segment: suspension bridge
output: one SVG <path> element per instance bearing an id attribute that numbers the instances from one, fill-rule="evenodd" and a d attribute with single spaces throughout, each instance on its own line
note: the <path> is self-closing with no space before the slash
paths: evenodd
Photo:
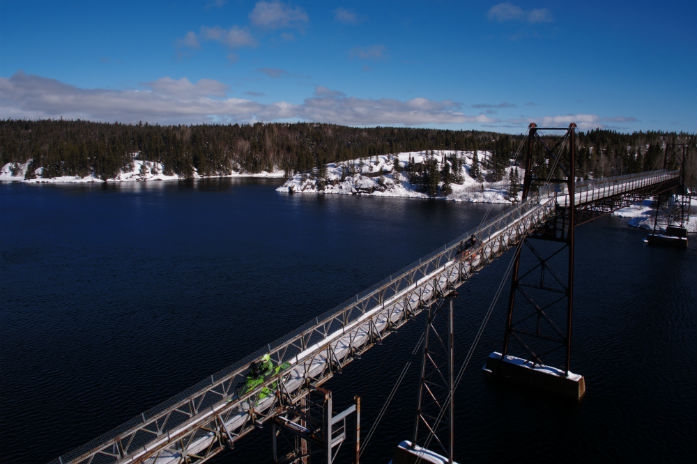
<path id="1" fill-rule="evenodd" d="M 203 462 L 225 449 L 236 445 L 248 433 L 268 421 L 285 426 L 298 428 L 297 433 L 310 439 L 314 432 L 290 421 L 288 413 L 304 403 L 314 391 L 349 363 L 358 358 L 373 346 L 427 309 L 451 295 L 472 276 L 506 252 L 518 246 L 527 236 L 549 228 L 549 224 L 565 220 L 564 211 L 576 211 L 577 220 L 560 227 L 573 237 L 572 227 L 595 216 L 618 208 L 637 198 L 672 189 L 680 183 L 680 172 L 663 170 L 577 183 L 572 172 L 567 183 L 547 183 L 534 192 L 525 192 L 524 201 L 474 230 L 466 231 L 446 245 L 386 278 L 372 287 L 308 322 L 283 338 L 262 348 L 224 370 L 212 375 L 182 393 L 145 412 L 119 427 L 52 461 L 59 464 L 118 463 L 149 463 L 153 464 Z M 359 412 L 359 404 L 334 416 L 330 413 L 324 424 L 328 449 L 327 462 L 331 462 L 333 444 L 344 439 L 346 416 Z M 279 370 L 250 386 L 247 378 L 252 364 L 267 353 Z M 514 327 L 507 328 L 507 337 L 516 336 Z M 320 388 L 326 404 L 331 395 Z M 475 247 L 468 241 L 473 235 L 477 239 Z"/>

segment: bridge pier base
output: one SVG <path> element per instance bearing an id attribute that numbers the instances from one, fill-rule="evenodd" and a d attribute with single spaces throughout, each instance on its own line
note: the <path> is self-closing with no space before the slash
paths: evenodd
<path id="1" fill-rule="evenodd" d="M 509 355 L 502 357 L 500 352 L 492 352 L 487 359 L 483 368 L 484 372 L 493 378 L 507 381 L 519 385 L 548 392 L 564 398 L 579 400 L 584 396 L 586 390 L 584 376 L 542 364 L 536 364 L 531 361 Z"/>

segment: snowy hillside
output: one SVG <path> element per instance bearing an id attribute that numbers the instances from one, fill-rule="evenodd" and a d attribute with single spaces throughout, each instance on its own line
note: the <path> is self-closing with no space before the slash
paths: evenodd
<path id="1" fill-rule="evenodd" d="M 287 193 L 354 194 L 381 196 L 427 198 L 442 198 L 458 201 L 496 203 L 506 203 L 511 201 L 510 173 L 513 169 L 521 180 L 524 172 L 520 169 L 506 166 L 500 182 L 486 182 L 489 172 L 486 168 L 490 154 L 484 151 L 474 152 L 447 150 L 431 150 L 425 151 L 383 155 L 328 164 L 324 168 L 324 172 L 298 173 L 276 190 Z M 9 163 L 0 168 L 0 181 L 38 183 L 81 183 L 105 181 L 93 175 L 43 178 L 43 167 L 36 168 L 27 179 L 27 171 L 32 163 L 30 159 L 25 163 Z M 137 159 L 135 155 L 129 169 L 123 169 L 113 178 L 105 182 L 158 181 L 183 179 L 178 175 L 165 175 L 163 164 Z M 253 174 L 238 172 L 218 177 L 285 177 L 282 170 Z M 202 178 L 195 171 L 193 178 Z M 520 193 L 516 193 L 514 200 L 519 200 Z"/>
<path id="2" fill-rule="evenodd" d="M 620 209 L 612 213 L 616 216 L 626 218 L 630 226 L 649 230 L 653 230 L 654 226 L 659 233 L 665 231 L 667 225 L 669 225 L 664 214 L 660 215 L 656 219 L 656 211 L 654 199 L 650 198 L 637 203 L 625 208 Z M 697 221 L 695 218 L 694 213 L 697 208 L 697 198 L 693 197 L 690 204 L 691 215 L 685 219 L 688 220 L 683 224 L 689 233 L 697 233 Z M 673 202 L 677 200 L 673 196 L 670 201 Z"/>
<path id="3" fill-rule="evenodd" d="M 392 197 L 437 198 L 463 202 L 506 203 L 511 202 L 511 173 L 516 174 L 521 182 L 524 174 L 523 169 L 511 166 L 505 168 L 502 181 L 493 183 L 484 181 L 488 174 L 487 165 L 488 152 L 477 152 L 477 161 L 473 152 L 446 150 L 425 151 L 383 155 L 367 158 L 327 164 L 323 172 L 303 173 L 296 174 L 275 190 L 282 193 L 295 194 L 344 194 Z M 66 183 L 137 182 L 181 180 L 181 176 L 163 174 L 164 166 L 160 163 L 134 159 L 129 169 L 120 171 L 116 177 L 105 181 L 92 175 L 43 178 L 43 168 L 34 169 L 33 178 L 26 179 L 27 170 L 32 160 L 22 163 L 8 163 L 0 168 L 0 182 L 51 183 Z M 650 229 L 654 227 L 655 208 L 650 198 L 632 206 L 615 211 L 614 215 L 627 218 L 630 226 Z M 433 172 L 438 172 L 435 194 L 431 195 L 425 192 L 424 179 L 413 166 L 424 166 L 431 164 Z M 254 174 L 239 172 L 217 177 L 260 177 L 283 178 L 285 173 L 281 170 Z M 685 224 L 689 232 L 697 233 L 697 222 L 693 217 Z M 691 211 L 697 209 L 697 198 L 692 197 Z M 659 220 L 658 229 L 664 229 L 666 224 Z M 517 192 L 514 200 L 520 200 L 521 193 Z M 203 178 L 194 172 L 193 178 Z"/>
<path id="4" fill-rule="evenodd" d="M 355 194 L 380 196 L 426 198 L 433 197 L 459 201 L 497 203 L 510 203 L 510 173 L 513 168 L 522 181 L 523 169 L 511 167 L 505 168 L 502 181 L 493 183 L 484 181 L 488 173 L 485 167 L 489 152 L 478 152 L 476 158 L 473 152 L 446 150 L 434 150 L 375 156 L 363 159 L 327 164 L 323 173 L 317 172 L 296 174 L 276 190 L 285 193 Z M 431 195 L 427 193 L 424 178 L 414 172 L 417 165 L 423 171 L 428 166 L 432 166 L 431 172 L 437 173 L 437 187 Z M 479 173 L 473 172 L 473 166 Z"/>
<path id="5" fill-rule="evenodd" d="M 0 168 L 0 181 L 11 182 L 44 183 L 76 183 L 105 182 L 105 181 L 92 175 L 82 177 L 76 176 L 70 176 L 47 178 L 43 178 L 43 167 L 38 168 L 33 172 L 34 178 L 26 179 L 27 170 L 32 160 L 31 159 L 24 163 L 8 163 Z M 106 180 L 106 182 L 155 181 L 180 180 L 184 177 L 177 175 L 165 175 L 163 163 L 134 159 L 131 164 L 130 169 L 122 169 L 116 177 Z M 266 177 L 281 178 L 285 175 L 282 170 L 271 172 L 265 172 L 254 174 L 235 172 L 229 175 L 221 175 L 215 177 Z M 193 178 L 203 178 L 194 171 Z"/>

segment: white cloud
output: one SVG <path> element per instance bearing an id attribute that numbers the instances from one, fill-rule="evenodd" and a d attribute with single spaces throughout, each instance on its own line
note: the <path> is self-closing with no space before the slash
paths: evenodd
<path id="1" fill-rule="evenodd" d="M 191 123 L 212 121 L 214 117 L 219 116 L 228 120 L 245 121 L 253 114 L 272 115 L 265 106 L 248 100 L 224 98 L 225 84 L 206 79 L 193 83 L 185 79 L 162 78 L 147 84 L 145 90 L 82 89 L 51 79 L 26 74 L 19 72 L 8 79 L 0 78 L 0 113 L 12 118 L 52 118 L 81 119 L 101 121 L 117 121 L 127 123 L 142 121 L 157 123 Z"/>
<path id="2" fill-rule="evenodd" d="M 337 8 L 334 12 L 334 16 L 335 20 L 341 23 L 348 24 L 357 24 L 359 21 L 357 15 L 353 12 L 344 8 Z"/>
<path id="3" fill-rule="evenodd" d="M 616 116 L 618 117 L 613 117 L 605 119 L 614 123 L 633 123 L 638 121 L 638 119 L 634 117 Z"/>
<path id="4" fill-rule="evenodd" d="M 346 96 L 343 92 L 332 90 L 328 88 L 321 86 L 315 87 L 315 97 L 332 98 L 342 98 Z"/>
<path id="5" fill-rule="evenodd" d="M 179 40 L 179 44 L 186 47 L 191 48 L 200 48 L 200 44 L 196 33 L 192 31 L 188 31 L 184 38 Z"/>
<path id="6" fill-rule="evenodd" d="M 271 29 L 300 28 L 309 21 L 308 15 L 302 8 L 298 7 L 293 8 L 279 1 L 267 2 L 261 1 L 256 4 L 249 17 L 253 25 L 264 28 Z"/>
<path id="7" fill-rule="evenodd" d="M 372 60 L 378 60 L 384 57 L 385 51 L 385 45 L 373 45 L 368 47 L 356 47 L 350 51 L 350 55 L 361 59 Z"/>
<path id="8" fill-rule="evenodd" d="M 178 45 L 189 48 L 200 48 L 202 41 L 213 41 L 218 42 L 231 49 L 235 49 L 245 47 L 254 47 L 258 43 L 248 30 L 236 26 L 226 29 L 219 27 L 209 27 L 203 26 L 198 34 L 192 31 L 187 32 L 184 38 L 177 40 Z"/>
<path id="9" fill-rule="evenodd" d="M 187 78 L 176 79 L 165 77 L 146 83 L 142 89 L 115 90 L 103 89 L 83 89 L 51 79 L 19 72 L 9 78 L 0 78 L 0 113 L 3 117 L 36 119 L 49 118 L 81 119 L 99 121 L 131 123 L 142 121 L 161 124 L 227 122 L 246 123 L 256 121 L 272 122 L 286 120 L 299 120 L 350 125 L 398 125 L 411 126 L 479 124 L 493 124 L 494 120 L 483 114 L 467 115 L 461 111 L 461 105 L 451 101 L 435 101 L 420 97 L 405 101 L 393 99 L 368 99 L 348 96 L 341 92 L 318 86 L 313 96 L 298 104 L 281 101 L 265 105 L 252 100 L 226 97 L 227 86 L 217 81 L 208 79 L 191 82 Z"/>
<path id="10" fill-rule="evenodd" d="M 250 99 L 227 97 L 228 87 L 220 82 L 208 78 L 193 82 L 185 78 L 164 77 L 144 84 L 140 89 L 115 90 L 107 89 L 85 89 L 69 85 L 56 80 L 19 72 L 8 78 L 0 77 L 0 112 L 5 118 L 20 119 L 54 119 L 58 118 L 129 123 L 146 122 L 163 124 L 232 123 L 271 122 L 289 120 L 309 121 L 357 126 L 395 125 L 420 127 L 433 126 L 462 126 L 488 127 L 493 130 L 526 128 L 529 122 L 536 122 L 539 127 L 566 127 L 573 122 L 577 124 L 578 130 L 585 131 L 636 121 L 634 117 L 618 117 L 603 119 L 599 115 L 586 113 L 529 117 L 522 116 L 511 119 L 494 118 L 484 113 L 466 115 L 461 104 L 448 100 L 440 101 L 419 97 L 408 100 L 362 98 L 349 96 L 342 92 L 320 86 L 315 89 L 314 95 L 297 104 L 281 101 L 266 105 Z M 475 105 L 482 109 L 516 107 L 508 102 L 495 105 Z M 261 71 L 271 75 L 283 75 L 283 71 L 269 68 Z M 251 98 L 264 97 L 258 94 L 249 94 Z"/>
<path id="11" fill-rule="evenodd" d="M 494 104 L 487 103 L 483 103 L 473 104 L 472 106 L 473 108 L 482 109 L 487 109 L 489 110 L 496 109 L 513 108 L 517 105 L 507 102 L 503 102 Z"/>
<path id="12" fill-rule="evenodd" d="M 169 95 L 186 96 L 190 97 L 199 96 L 225 96 L 227 89 L 226 85 L 214 80 L 208 79 L 201 79 L 196 84 L 192 84 L 187 78 L 183 78 L 176 80 L 169 77 L 164 77 L 152 82 L 144 84 L 158 94 Z"/>
<path id="13" fill-rule="evenodd" d="M 345 96 L 345 94 L 322 87 L 317 87 L 314 97 L 306 99 L 300 109 L 300 118 L 311 121 L 328 122 L 347 125 L 393 125 L 416 126 L 452 124 L 461 124 L 471 122 L 492 122 L 488 117 L 481 115 L 468 116 L 459 111 L 459 105 L 450 101 L 434 101 L 423 98 L 417 98 L 407 101 L 391 99 L 365 99 Z"/>
<path id="14" fill-rule="evenodd" d="M 273 68 L 261 68 L 258 70 L 271 78 L 279 78 L 284 76 L 288 74 L 287 72 L 281 69 Z"/>
<path id="15" fill-rule="evenodd" d="M 552 22 L 553 18 L 551 12 L 545 8 L 540 9 L 524 10 L 516 5 L 509 2 L 503 2 L 505 3 L 500 3 L 490 8 L 486 16 L 491 20 L 499 22 L 518 21 L 532 23 Z"/>
<path id="16" fill-rule="evenodd" d="M 256 4 L 249 16 L 251 25 L 266 29 L 283 29 L 294 28 L 302 31 L 302 27 L 309 21 L 307 14 L 299 7 L 290 7 L 278 1 L 268 2 L 261 1 Z M 218 42 L 230 49 L 238 49 L 244 47 L 255 47 L 259 44 L 248 28 L 235 26 L 229 28 L 202 26 L 199 32 L 189 31 L 184 37 L 177 40 L 177 46 L 187 48 L 200 48 L 203 41 L 209 41 Z M 222 7 L 226 2 L 218 0 L 208 4 L 208 7 Z M 293 35 L 286 31 L 281 34 L 282 39 L 290 41 L 294 39 Z M 237 55 L 231 52 L 228 56 L 229 61 L 233 62 L 237 61 Z"/>
<path id="17" fill-rule="evenodd" d="M 551 12 L 547 9 L 536 9 L 530 10 L 526 15 L 527 22 L 534 23 L 553 22 L 553 18 Z"/>
<path id="18" fill-rule="evenodd" d="M 247 47 L 256 45 L 256 41 L 248 31 L 238 27 L 234 26 L 229 29 L 226 29 L 218 27 L 201 27 L 201 36 L 205 39 L 219 42 L 230 48 L 236 48 Z"/>
<path id="19" fill-rule="evenodd" d="M 540 127 L 567 127 L 572 123 L 576 123 L 578 129 L 583 131 L 602 127 L 599 115 L 589 114 L 572 114 L 570 115 L 545 116 L 538 120 L 532 120 L 532 122 L 536 122 Z"/>
<path id="20" fill-rule="evenodd" d="M 222 8 L 227 2 L 227 0 L 211 0 L 206 3 L 205 8 L 207 9 L 218 8 Z"/>
<path id="21" fill-rule="evenodd" d="M 523 10 L 519 7 L 510 3 L 500 3 L 490 8 L 487 15 L 490 20 L 495 20 L 501 22 L 513 20 L 520 20 L 524 15 Z"/>

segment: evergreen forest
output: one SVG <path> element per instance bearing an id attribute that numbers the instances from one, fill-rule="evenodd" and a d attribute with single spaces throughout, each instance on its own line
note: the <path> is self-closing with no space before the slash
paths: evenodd
<path id="1" fill-rule="evenodd" d="M 43 167 L 43 178 L 92 175 L 103 180 L 114 178 L 120 170 L 128 168 L 135 158 L 161 163 L 165 174 L 176 174 L 182 177 L 227 175 L 233 172 L 252 173 L 282 169 L 288 177 L 297 172 L 322 171 L 325 163 L 368 158 L 383 154 L 437 149 L 488 152 L 487 163 L 488 181 L 500 181 L 511 162 L 522 165 L 528 128 L 519 135 L 479 131 L 384 127 L 364 128 L 315 123 L 258 123 L 250 125 L 164 125 L 105 123 L 76 120 L 1 120 L 0 125 L 0 167 L 10 164 L 10 169 L 32 160 L 26 175 L 31 177 L 36 168 Z M 576 174 L 580 178 L 613 176 L 663 168 L 679 169 L 684 155 L 686 160 L 686 185 L 697 187 L 697 137 L 693 134 L 662 132 L 637 132 L 628 134 L 605 130 L 593 130 L 588 132 L 576 132 Z M 542 136 L 535 152 L 536 165 L 545 166 L 543 160 L 550 155 L 560 136 L 548 133 Z"/>

